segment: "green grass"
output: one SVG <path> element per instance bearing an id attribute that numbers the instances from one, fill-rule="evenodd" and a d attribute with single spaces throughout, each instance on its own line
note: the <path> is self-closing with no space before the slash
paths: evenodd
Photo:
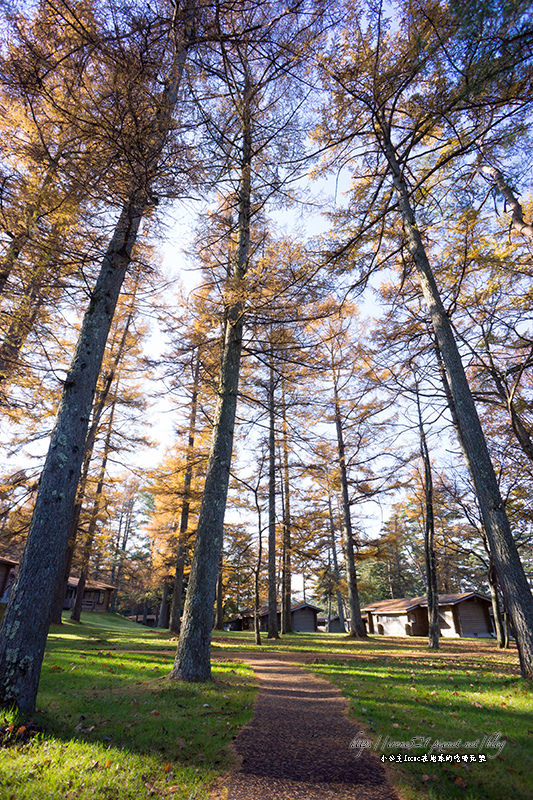
<path id="1" fill-rule="evenodd" d="M 165 633 L 148 629 L 111 614 L 83 614 L 81 626 L 67 621 L 51 630 L 44 662 L 34 722 L 43 731 L 28 739 L 24 730 L 17 736 L 21 723 L 31 724 L 7 715 L 0 727 L 13 724 L 9 746 L 0 749 L 0 799 L 41 800 L 52 798 L 95 798 L 99 800 L 138 800 L 149 797 L 186 799 L 205 798 L 217 777 L 226 772 L 231 763 L 228 744 L 251 715 L 255 691 L 249 668 L 230 660 L 213 665 L 213 682 L 206 684 L 186 684 L 168 680 L 175 645 Z"/>
<path id="2" fill-rule="evenodd" d="M 374 636 L 363 642 L 353 641 L 341 634 L 292 634 L 274 642 L 265 640 L 264 648 L 274 652 L 289 652 L 315 674 L 335 683 L 350 701 L 350 713 L 360 722 L 378 757 L 385 757 L 391 781 L 402 798 L 411 800 L 429 797 L 433 800 L 530 800 L 533 796 L 533 687 L 519 678 L 517 650 L 500 651 L 493 641 L 469 639 L 444 640 L 438 652 L 429 651 L 426 640 L 419 638 L 394 639 Z M 391 754 L 439 755 L 435 742 L 459 742 L 461 746 L 442 748 L 443 756 L 467 753 L 488 758 L 485 762 L 435 762 L 392 763 L 387 759 Z M 244 631 L 217 637 L 216 646 L 237 654 L 253 646 L 253 635 Z M 414 736 L 429 740 L 427 745 L 409 750 L 404 746 L 393 746 L 393 742 L 410 743 Z M 483 738 L 498 733 L 503 750 L 482 744 Z M 477 746 L 464 746 L 477 741 Z"/>
<path id="3" fill-rule="evenodd" d="M 250 670 L 238 661 L 256 649 L 251 632 L 230 632 L 214 637 L 213 683 L 185 684 L 168 680 L 176 642 L 168 634 L 131 623 L 115 615 L 85 613 L 81 626 L 68 621 L 50 631 L 34 721 L 43 731 L 26 741 L 26 734 L 16 735 L 21 722 L 7 715 L 0 728 L 13 724 L 9 746 L 0 749 L 0 800 L 48 800 L 52 798 L 119 800 L 168 797 L 183 800 L 206 798 L 215 781 L 232 765 L 227 745 L 251 715 L 254 693 Z M 350 702 L 351 713 L 360 722 L 379 757 L 406 752 L 403 746 L 389 746 L 392 741 L 409 743 L 414 736 L 430 740 L 427 746 L 409 751 L 413 755 L 429 754 L 434 741 L 481 742 L 477 747 L 444 748 L 443 755 L 464 752 L 487 755 L 487 762 L 387 763 L 392 783 L 403 800 L 457 800 L 525 800 L 533 797 L 532 743 L 533 739 L 532 687 L 519 678 L 517 651 L 500 651 L 491 640 L 445 640 L 439 652 L 429 652 L 425 640 L 376 637 L 357 643 L 340 634 L 293 634 L 276 641 L 263 640 L 262 651 L 289 653 L 306 668 L 338 685 Z M 481 745 L 484 736 L 500 733 L 501 751 Z"/>

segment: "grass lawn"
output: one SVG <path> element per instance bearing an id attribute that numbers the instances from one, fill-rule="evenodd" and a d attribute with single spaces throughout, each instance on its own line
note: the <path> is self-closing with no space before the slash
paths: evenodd
<path id="1" fill-rule="evenodd" d="M 516 650 L 500 651 L 493 641 L 469 639 L 443 640 L 439 652 L 429 652 L 425 638 L 408 639 L 371 636 L 366 642 L 355 642 L 340 634 L 295 634 L 283 637 L 279 642 L 265 642 L 264 647 L 270 651 L 291 653 L 316 674 L 335 683 L 349 700 L 351 712 L 360 722 L 377 755 L 386 759 L 391 781 L 403 799 L 428 798 L 435 800 L 531 800 L 533 796 L 533 686 L 520 679 Z M 244 648 L 253 646 L 253 634 L 234 632 L 216 638 L 215 648 L 245 653 Z M 462 755 L 487 756 L 485 761 L 455 761 L 454 756 Z M 421 757 L 428 755 L 427 761 L 404 762 L 405 755 Z M 388 760 L 391 755 L 402 756 L 402 762 Z M 426 743 L 418 745 L 412 741 L 416 736 Z M 448 743 L 439 749 L 437 742 Z"/>
<path id="2" fill-rule="evenodd" d="M 94 798 L 98 800 L 122 800 L 172 797 L 178 800 L 206 798 L 213 782 L 231 766 L 228 744 L 251 715 L 255 691 L 249 668 L 231 661 L 214 664 L 211 684 L 184 684 L 168 680 L 175 642 L 165 632 L 152 630 L 111 614 L 82 614 L 82 626 L 65 619 L 64 625 L 51 627 L 34 720 L 0 719 L 5 747 L 0 748 L 0 799 L 39 800 L 46 798 Z M 42 732 L 28 738 L 32 726 L 38 726 Z"/>
<path id="3" fill-rule="evenodd" d="M 206 798 L 215 782 L 231 765 L 228 744 L 251 715 L 255 690 L 250 670 L 239 663 L 254 646 L 251 632 L 217 634 L 213 643 L 213 682 L 207 685 L 171 683 L 168 678 L 175 642 L 168 635 L 108 614 L 83 614 L 81 627 L 67 620 L 63 626 L 50 629 L 36 713 L 24 724 L 8 716 L 0 723 L 5 746 L 0 749 L 0 800 L 41 800 L 55 798 L 118 800 L 173 797 L 182 800 Z M 384 756 L 391 780 L 402 799 L 529 800 L 533 797 L 533 689 L 519 677 L 517 651 L 499 651 L 493 642 L 484 640 L 445 640 L 439 652 L 429 652 L 425 640 L 375 637 L 357 643 L 340 634 L 296 634 L 262 645 L 263 651 L 286 654 L 318 675 L 336 683 L 350 702 L 350 709 L 379 758 Z M 455 755 L 485 755 L 486 761 L 454 761 Z M 426 761 L 404 762 L 405 755 L 427 757 Z M 32 723 L 43 731 L 28 738 Z"/>

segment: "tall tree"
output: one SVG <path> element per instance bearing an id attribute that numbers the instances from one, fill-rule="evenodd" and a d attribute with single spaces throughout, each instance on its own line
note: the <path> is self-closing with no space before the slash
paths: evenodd
<path id="1" fill-rule="evenodd" d="M 273 359 L 273 353 L 271 347 L 268 389 L 269 447 L 268 499 L 268 638 L 279 639 L 278 628 L 278 621 L 276 559 L 277 555 L 276 538 L 276 430 L 275 426 L 276 416 L 275 388 L 276 384 Z"/>
<path id="2" fill-rule="evenodd" d="M 3 620 L 0 650 L 0 703 L 5 706 L 16 706 L 23 712 L 34 708 L 55 586 L 64 561 L 92 403 L 108 334 L 117 301 L 132 255 L 142 217 L 153 203 L 153 187 L 169 132 L 174 123 L 172 119 L 187 55 L 193 37 L 195 17 L 193 5 L 176 6 L 171 20 L 167 20 L 166 52 L 160 53 L 161 60 L 151 80 L 143 83 L 124 62 L 125 37 L 117 43 L 116 62 L 122 70 L 116 91 L 131 124 L 135 125 L 141 107 L 147 115 L 147 127 L 139 143 L 140 149 L 130 161 L 126 189 L 122 192 L 123 204 L 86 312 L 73 361 L 67 377 L 57 418 L 41 479 L 30 530 L 16 584 Z M 141 45 L 140 56 L 146 56 L 145 45 L 152 51 L 154 42 L 148 43 L 144 35 L 147 17 L 135 14 L 131 19 L 129 33 L 136 45 Z M 154 88 L 162 70 L 166 73 L 164 94 L 157 94 L 157 105 L 153 108 Z M 102 39 L 103 31 L 90 32 L 97 42 Z M 135 98 L 140 102 L 134 109 L 129 103 Z M 123 94 L 123 83 L 130 91 Z M 140 58 L 137 62 L 142 71 L 143 63 Z M 71 24 L 79 25 L 77 16 Z M 135 50 L 129 54 L 135 60 Z"/>
<path id="3" fill-rule="evenodd" d="M 512 69 L 521 70 L 521 62 L 515 49 L 490 51 L 499 37 L 505 39 L 513 23 L 503 14 L 496 23 L 484 12 L 478 20 L 479 28 L 472 40 L 458 36 L 455 22 L 443 32 L 434 14 L 421 4 L 418 10 L 412 6 L 397 32 L 392 32 L 382 10 L 369 9 L 369 24 L 366 34 L 358 24 L 350 34 L 350 43 L 341 59 L 337 50 L 330 74 L 337 87 L 338 109 L 347 112 L 349 99 L 351 118 L 343 117 L 343 137 L 368 138 L 376 160 L 382 167 L 374 183 L 373 208 L 367 208 L 366 213 L 383 221 L 394 197 L 403 228 L 406 247 L 417 275 L 439 346 L 455 405 L 462 442 L 484 520 L 484 524 L 495 565 L 514 624 L 523 677 L 533 678 L 533 597 L 517 551 L 477 412 L 467 380 L 451 324 L 436 283 L 422 232 L 423 209 L 421 188 L 459 152 L 475 147 L 476 138 L 494 129 L 493 106 L 514 105 L 516 94 L 510 98 L 507 78 Z M 411 177 L 422 143 L 434 148 L 430 166 L 420 158 L 420 169 L 413 184 Z M 448 144 L 445 153 L 434 146 L 437 138 L 445 125 Z M 463 112 L 470 102 L 488 111 L 473 117 Z M 425 35 L 414 34 L 414 16 Z M 383 191 L 383 187 L 392 183 L 393 193 Z M 461 137 L 457 136 L 457 124 L 462 128 Z M 451 18 L 443 16 L 444 24 Z"/>
<path id="4" fill-rule="evenodd" d="M 431 464 L 422 414 L 417 378 L 415 377 L 418 419 L 419 423 L 420 447 L 424 471 L 424 495 L 425 503 L 424 526 L 424 547 L 426 571 L 427 598 L 429 631 L 428 636 L 430 649 L 438 649 L 439 645 L 440 626 L 439 621 L 439 604 L 437 580 L 437 573 L 434 542 L 433 479 Z"/>
<path id="5" fill-rule="evenodd" d="M 269 160 L 269 150 L 276 145 L 281 156 L 285 146 L 290 149 L 297 102 L 290 94 L 295 88 L 290 76 L 301 63 L 315 18 L 301 2 L 287 9 L 276 2 L 248 6 L 236 17 L 226 16 L 220 36 L 221 48 L 216 73 L 222 76 L 225 96 L 222 111 L 229 109 L 227 117 L 213 116 L 206 122 L 220 145 L 225 145 L 224 156 L 232 156 L 224 164 L 225 175 L 237 184 L 223 206 L 237 209 L 235 243 L 228 246 L 229 264 L 225 281 L 225 329 L 217 408 L 215 412 L 213 435 L 180 638 L 171 676 L 189 681 L 208 680 L 210 676 L 210 641 L 218 564 L 222 542 L 223 524 L 232 452 L 246 302 L 247 276 L 251 255 L 259 243 L 251 240 L 251 223 L 265 203 L 261 188 L 269 195 L 280 190 L 279 170 Z M 238 166 L 232 173 L 226 170 L 231 161 Z"/>

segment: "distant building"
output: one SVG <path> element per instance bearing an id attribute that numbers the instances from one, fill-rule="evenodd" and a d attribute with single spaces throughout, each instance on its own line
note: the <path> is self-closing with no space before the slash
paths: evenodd
<path id="1" fill-rule="evenodd" d="M 0 603 L 7 604 L 11 587 L 13 584 L 18 566 L 18 562 L 7 558 L 0 557 Z"/>
<path id="2" fill-rule="evenodd" d="M 108 611 L 110 605 L 112 594 L 116 589 L 115 586 L 101 582 L 88 579 L 85 584 L 82 602 L 82 611 Z M 70 609 L 74 606 L 79 578 L 75 577 L 69 577 L 67 591 L 64 602 L 63 609 L 66 610 Z"/>
<path id="3" fill-rule="evenodd" d="M 318 628 L 319 631 L 334 633 L 341 632 L 346 632 L 346 628 L 342 627 L 340 619 L 338 615 L 332 615 L 329 619 L 329 631 L 328 628 L 328 617 L 322 614 L 317 618 Z"/>
<path id="4" fill-rule="evenodd" d="M 489 637 L 493 635 L 494 629 L 491 613 L 491 601 L 476 591 L 456 594 L 439 594 L 439 614 L 440 636 L 445 637 Z M 366 605 L 363 610 L 367 615 L 367 629 L 369 633 L 394 636 L 428 636 L 428 627 L 427 596 L 379 601 Z"/>
<path id="5" fill-rule="evenodd" d="M 305 602 L 301 602 L 291 605 L 291 624 L 293 632 L 317 632 L 317 616 L 320 611 L 317 607 Z M 228 621 L 227 626 L 229 630 L 254 630 L 254 610 L 246 609 L 235 616 Z M 259 610 L 260 630 L 264 632 L 268 631 L 268 608 L 263 607 Z M 281 625 L 281 609 L 277 611 L 278 620 L 278 629 Z"/>
<path id="6" fill-rule="evenodd" d="M 82 605 L 82 611 L 108 611 L 113 591 L 117 590 L 115 586 L 97 581 L 87 580 L 84 591 Z M 0 619 L 2 618 L 8 598 L 10 590 L 19 562 L 0 556 Z M 69 577 L 68 586 L 63 608 L 68 609 L 73 608 L 78 581 L 78 577 Z"/>

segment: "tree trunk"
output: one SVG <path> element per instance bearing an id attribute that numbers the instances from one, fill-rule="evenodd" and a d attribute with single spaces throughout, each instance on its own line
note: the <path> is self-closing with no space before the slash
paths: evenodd
<path id="1" fill-rule="evenodd" d="M 145 594 L 143 602 L 142 615 L 142 624 L 145 626 L 149 625 L 148 624 L 148 612 L 149 614 L 148 599 L 146 595 Z"/>
<path id="2" fill-rule="evenodd" d="M 5 286 L 24 246 L 30 239 L 34 229 L 38 222 L 41 214 L 41 199 L 56 176 L 57 168 L 57 164 L 53 163 L 48 167 L 37 195 L 36 201 L 28 206 L 25 212 L 25 228 L 17 234 L 13 236 L 4 258 L 0 261 L 0 297 L 4 294 Z"/>
<path id="3" fill-rule="evenodd" d="M 113 425 L 115 404 L 112 405 L 107 428 L 106 439 L 104 445 L 104 451 L 97 485 L 86 537 L 84 544 L 81 563 L 80 576 L 78 583 L 74 605 L 71 614 L 71 619 L 76 622 L 80 622 L 84 591 L 89 569 L 89 565 L 95 536 L 103 491 L 108 457 L 110 451 L 111 437 L 113 430 Z"/>
<path id="4" fill-rule="evenodd" d="M 186 543 L 179 538 L 177 548 L 175 570 L 169 624 L 169 631 L 177 636 L 180 631 L 182 607 L 182 602 L 184 574 L 186 547 Z"/>
<path id="5" fill-rule="evenodd" d="M 166 629 L 169 627 L 169 616 L 168 589 L 168 582 L 164 580 L 162 592 L 162 597 L 160 606 L 157 623 L 159 628 Z"/>
<path id="6" fill-rule="evenodd" d="M 107 252 L 85 316 L 73 361 L 64 386 L 60 407 L 41 478 L 29 532 L 16 586 L 4 617 L 0 647 L 0 705 L 9 706 L 15 705 L 23 712 L 31 711 L 34 707 L 55 588 L 62 573 L 71 526 L 73 510 L 84 450 L 90 412 L 108 333 L 145 204 L 135 200 L 123 209 Z"/>
<path id="7" fill-rule="evenodd" d="M 499 648 L 504 648 L 505 644 L 505 635 L 499 601 L 497 581 L 493 564 L 491 563 L 488 570 L 487 575 L 490 591 L 493 614 L 497 643 Z"/>
<path id="8" fill-rule="evenodd" d="M 211 448 L 199 517 L 194 551 L 185 605 L 183 622 L 171 677 L 188 681 L 206 681 L 210 679 L 210 644 L 218 566 L 222 547 L 223 527 L 230 472 L 242 347 L 244 278 L 247 269 L 250 248 L 251 183 L 252 135 L 250 111 L 250 83 L 246 73 L 242 111 L 242 155 L 239 194 L 238 242 L 235 267 L 235 273 L 232 277 L 232 290 L 237 299 L 227 310 L 224 343 L 217 403 L 214 418 Z"/>
<path id="9" fill-rule="evenodd" d="M 268 389 L 269 429 L 269 472 L 268 491 L 269 505 L 268 548 L 268 629 L 267 638 L 279 639 L 277 612 L 276 539 L 276 485 L 275 418 L 274 374 L 273 363 L 273 355 L 271 351 L 270 358 L 270 375 Z"/>
<path id="10" fill-rule="evenodd" d="M 336 380 L 334 379 L 335 419 L 342 492 L 342 506 L 345 540 L 349 603 L 350 607 L 350 627 L 349 636 L 355 638 L 366 638 L 367 635 L 365 625 L 362 619 L 361 614 L 355 565 L 355 552 L 349 500 L 348 483 L 345 456 L 345 447 Z"/>
<path id="11" fill-rule="evenodd" d="M 103 260 L 101 269 L 86 312 L 72 363 L 66 379 L 56 422 L 42 474 L 26 545 L 19 569 L 18 579 L 3 619 L 0 641 L 0 705 L 6 707 L 16 706 L 22 713 L 34 710 L 55 588 L 63 568 L 94 394 L 109 331 L 124 278 L 130 262 L 140 223 L 149 202 L 146 189 L 140 193 L 135 189 L 125 203 Z M 169 81 L 162 100 L 162 112 L 154 122 L 155 143 L 147 156 L 148 172 L 157 164 L 170 126 L 192 31 L 191 20 L 185 19 L 182 39 L 174 58 Z"/>
<path id="12" fill-rule="evenodd" d="M 0 401 L 4 400 L 4 393 L 19 363 L 20 354 L 27 337 L 34 325 L 38 314 L 44 300 L 37 285 L 33 284 L 27 287 L 24 295 L 19 306 L 13 313 L 10 325 L 0 348 L 0 384 L 2 388 L 2 395 L 0 395 Z"/>
<path id="13" fill-rule="evenodd" d="M 193 386 L 191 400 L 189 423 L 187 452 L 183 486 L 183 492 L 178 539 L 176 558 L 176 563 L 169 628 L 171 633 L 179 634 L 182 605 L 183 577 L 187 544 L 187 537 L 190 506 L 190 492 L 193 474 L 193 465 L 197 410 L 198 401 L 200 360 L 199 353 L 197 353 L 193 374 Z"/>
<path id="14" fill-rule="evenodd" d="M 112 366 L 105 376 L 102 388 L 93 407 L 92 420 L 85 443 L 83 463 L 79 480 L 64 563 L 63 573 L 56 586 L 51 617 L 51 624 L 61 624 L 62 610 L 67 590 L 73 556 L 75 548 L 79 523 L 86 487 L 89 469 L 97 433 L 114 377 L 122 356 L 132 316 L 132 311 L 128 316 L 113 362 Z M 111 580 L 113 583 L 113 574 Z"/>
<path id="15" fill-rule="evenodd" d="M 524 221 L 522 207 L 508 183 L 505 180 L 502 174 L 497 168 L 486 165 L 480 169 L 484 174 L 489 175 L 495 185 L 504 198 L 506 203 L 510 206 L 512 225 L 514 229 L 528 239 L 533 240 L 533 224 Z"/>
<path id="16" fill-rule="evenodd" d="M 416 388 L 416 395 L 419 425 L 421 455 L 424 466 L 424 486 L 425 508 L 424 531 L 424 546 L 426 569 L 426 578 L 428 613 L 428 637 L 430 649 L 438 649 L 440 632 L 438 591 L 436 562 L 434 544 L 434 520 L 433 497 L 433 486 L 431 465 L 423 423 L 419 393 L 417 383 Z"/>
<path id="17" fill-rule="evenodd" d="M 215 617 L 214 628 L 217 630 L 224 630 L 223 619 L 223 565 L 222 552 L 219 564 L 217 584 Z"/>
<path id="18" fill-rule="evenodd" d="M 281 634 L 292 633 L 291 602 L 292 597 L 291 576 L 291 524 L 290 501 L 289 463 L 288 450 L 288 429 L 286 415 L 286 406 L 284 386 L 282 383 L 282 412 L 283 434 L 282 442 L 283 460 L 283 484 L 284 490 L 283 495 L 284 499 L 283 510 L 282 586 Z"/>
<path id="19" fill-rule="evenodd" d="M 230 470 L 242 343 L 242 318 L 239 313 L 232 321 L 227 321 L 219 395 L 215 414 L 211 448 L 197 529 L 196 540 L 177 652 L 171 677 L 189 681 L 204 681 L 210 679 L 210 642 L 219 560 L 222 546 L 223 526 Z"/>
<path id="20" fill-rule="evenodd" d="M 124 533 L 122 537 L 122 541 L 120 541 L 120 528 L 119 531 L 119 537 L 117 541 L 117 548 L 115 552 L 115 561 L 113 565 L 111 576 L 111 583 L 119 585 L 122 573 L 123 563 L 123 558 L 127 545 L 131 528 L 135 498 L 133 495 L 126 506 L 126 521 L 124 527 Z M 115 613 L 117 605 L 117 592 L 114 592 L 111 603 L 111 611 Z"/>
<path id="21" fill-rule="evenodd" d="M 490 350 L 490 343 L 487 335 L 484 335 L 485 346 L 489 360 L 489 364 L 487 370 L 492 378 L 496 392 L 510 416 L 511 426 L 520 446 L 530 461 L 533 461 L 533 441 L 530 433 L 522 417 L 517 410 L 513 392 L 509 392 L 493 360 Z"/>
<path id="22" fill-rule="evenodd" d="M 340 586 L 340 573 L 338 564 L 338 560 L 336 548 L 335 534 L 335 530 L 332 507 L 330 486 L 328 481 L 328 509 L 331 547 L 333 563 L 333 570 L 336 589 L 337 608 L 341 630 L 345 631 L 346 627 L 342 597 L 339 586 Z"/>
<path id="23" fill-rule="evenodd" d="M 512 534 L 490 457 L 449 319 L 442 303 L 410 202 L 408 189 L 390 140 L 385 136 L 383 145 L 392 173 L 405 233 L 419 278 L 424 298 L 428 306 L 437 341 L 442 357 L 455 407 L 461 440 L 476 492 L 499 583 L 502 588 L 506 606 L 513 620 L 519 654 L 522 677 L 533 680 L 533 597 Z"/>
<path id="24" fill-rule="evenodd" d="M 258 495 L 258 486 L 255 495 L 255 500 L 258 517 L 258 552 L 256 565 L 254 575 L 254 639 L 256 645 L 261 645 L 260 620 L 259 616 L 260 600 L 260 588 L 259 584 L 262 558 L 262 525 L 261 510 Z"/>
<path id="25" fill-rule="evenodd" d="M 49 236 L 48 243 L 48 252 L 42 256 L 42 262 L 37 265 L 24 289 L 18 306 L 11 315 L 10 324 L 0 348 L 0 384 L 5 392 L 5 387 L 10 381 L 19 363 L 20 354 L 28 336 L 34 325 L 45 299 L 45 282 L 47 293 L 57 284 L 59 270 L 50 266 L 53 259 L 57 258 L 58 238 L 57 226 L 54 226 Z"/>

